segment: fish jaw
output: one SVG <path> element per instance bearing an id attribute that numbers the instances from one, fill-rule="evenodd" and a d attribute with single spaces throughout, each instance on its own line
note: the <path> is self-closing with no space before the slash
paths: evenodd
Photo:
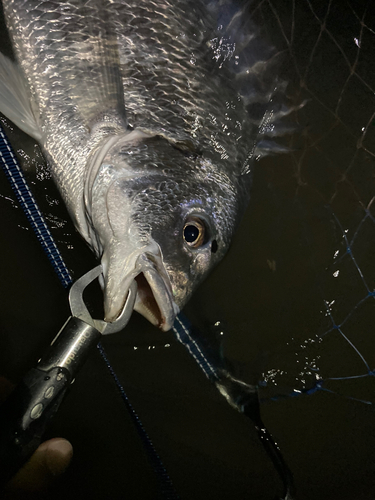
<path id="1" fill-rule="evenodd" d="M 154 325 L 164 331 L 171 329 L 179 309 L 173 298 L 171 283 L 163 264 L 160 249 L 156 242 L 151 241 L 148 245 L 129 253 L 119 251 L 115 252 L 109 249 L 104 251 L 102 258 L 104 281 L 104 298 L 105 320 L 111 322 L 115 320 L 122 311 L 131 283 L 135 278 L 138 288 L 134 309 L 141 314 Z"/>

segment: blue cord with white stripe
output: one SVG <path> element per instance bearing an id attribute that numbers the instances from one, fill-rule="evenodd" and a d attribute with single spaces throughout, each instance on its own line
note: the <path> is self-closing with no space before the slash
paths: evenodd
<path id="1" fill-rule="evenodd" d="M 177 340 L 184 345 L 203 371 L 207 378 L 213 382 L 219 380 L 219 373 L 218 375 L 219 368 L 224 368 L 223 360 L 219 359 L 212 352 L 210 357 L 208 347 L 203 350 L 202 343 L 202 336 L 200 335 L 199 343 L 196 338 L 195 331 L 186 316 L 180 313 L 177 317 L 172 329 Z"/>
<path id="2" fill-rule="evenodd" d="M 16 195 L 18 201 L 24 212 L 42 247 L 53 267 L 59 279 L 66 289 L 72 284 L 72 278 L 55 243 L 51 233 L 26 182 L 26 180 L 11 146 L 7 138 L 3 129 L 0 124 L 0 159 L 2 167 Z M 108 369 L 110 374 L 114 381 L 141 439 L 149 460 L 159 480 L 162 493 L 167 500 L 177 500 L 180 498 L 174 489 L 172 482 L 143 425 L 139 417 L 130 402 L 113 368 L 110 363 L 102 345 L 99 342 L 98 349 L 100 354 Z"/>
<path id="3" fill-rule="evenodd" d="M 24 212 L 42 247 L 64 287 L 67 288 L 72 283 L 72 279 L 46 223 L 30 190 L 13 151 L 1 126 L 0 127 L 0 157 L 3 169 L 16 195 L 18 201 Z"/>

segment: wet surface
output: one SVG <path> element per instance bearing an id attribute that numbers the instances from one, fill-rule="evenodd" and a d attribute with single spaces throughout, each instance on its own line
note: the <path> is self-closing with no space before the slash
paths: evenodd
<path id="1" fill-rule="evenodd" d="M 372 202 L 375 191 L 374 169 L 375 137 L 375 72 L 372 60 L 375 43 L 375 10 L 371 2 L 314 1 L 298 2 L 284 1 L 275 6 L 269 2 L 260 3 L 276 41 L 285 52 L 284 76 L 291 81 L 289 92 L 298 103 L 308 98 L 306 106 L 295 114 L 302 130 L 291 139 L 292 153 L 255 163 L 252 201 L 228 256 L 198 291 L 186 309 L 189 318 L 219 344 L 236 376 L 250 383 L 260 382 L 261 410 L 265 423 L 274 436 L 294 474 L 298 499 L 373 499 L 375 490 L 374 367 L 374 269 L 372 252 L 375 235 Z M 103 341 L 115 369 L 182 498 L 187 499 L 271 499 L 282 492 L 280 482 L 250 423 L 230 407 L 205 377 L 187 351 L 170 334 L 157 331 L 136 314 L 125 331 Z M 53 493 L 55 498 L 70 497 L 158 499 L 158 486 L 139 439 L 99 353 L 95 352 L 74 384 L 49 433 L 69 438 L 75 446 L 75 458 L 69 471 Z M 0 367 L 7 377 L 16 381 L 37 359 L 69 315 L 66 295 L 31 231 L 4 176 L 0 175 L 1 245 Z M 15 149 L 20 150 L 30 183 L 70 270 L 77 278 L 96 263 L 71 226 L 35 145 L 14 127 L 7 131 Z M 305 396 L 297 392 L 316 388 L 318 383 L 322 388 Z"/>

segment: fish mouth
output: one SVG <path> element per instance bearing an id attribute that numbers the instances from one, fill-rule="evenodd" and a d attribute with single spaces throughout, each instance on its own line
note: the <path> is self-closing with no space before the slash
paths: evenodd
<path id="1" fill-rule="evenodd" d="M 106 321 L 113 321 L 120 313 L 124 305 L 130 284 L 134 278 L 137 283 L 138 287 L 134 310 L 141 314 L 154 325 L 164 331 L 168 331 L 172 328 L 175 318 L 179 311 L 179 308 L 173 299 L 173 295 L 170 280 L 164 267 L 161 257 L 156 255 L 143 253 L 137 257 L 133 270 L 129 273 L 125 272 L 125 277 L 117 283 L 116 277 L 107 277 L 105 285 L 105 299 Z"/>
<path id="2" fill-rule="evenodd" d="M 149 268 L 135 277 L 138 286 L 138 290 L 134 309 L 141 314 L 153 324 L 164 331 L 169 330 L 173 325 L 177 312 L 176 310 L 177 306 L 171 298 L 171 294 L 166 285 L 163 278 L 156 269 Z"/>

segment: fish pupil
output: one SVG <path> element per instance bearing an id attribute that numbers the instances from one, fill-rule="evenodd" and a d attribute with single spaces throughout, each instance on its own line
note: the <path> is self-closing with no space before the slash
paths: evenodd
<path id="1" fill-rule="evenodd" d="M 197 239 L 199 235 L 199 229 L 194 225 L 187 225 L 184 229 L 184 238 L 186 242 L 191 243 L 195 242 Z"/>

